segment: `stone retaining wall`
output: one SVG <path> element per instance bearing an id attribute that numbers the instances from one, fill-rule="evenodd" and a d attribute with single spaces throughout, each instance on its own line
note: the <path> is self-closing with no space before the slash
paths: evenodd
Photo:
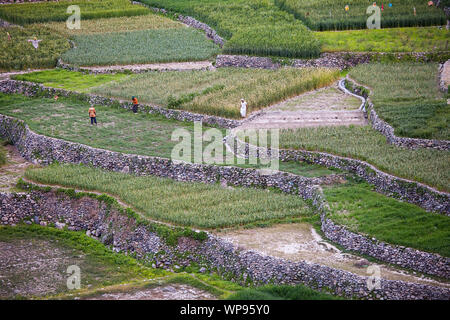
<path id="1" fill-rule="evenodd" d="M 221 47 L 223 47 L 225 40 L 218 35 L 216 31 L 206 24 L 199 21 L 194 18 L 189 16 L 177 15 L 177 20 L 181 22 L 190 27 L 201 30 L 205 32 L 207 37 L 213 41 L 213 42 Z M 160 8 L 152 7 L 140 2 L 132 1 L 133 4 L 145 6 L 153 11 L 158 13 L 167 14 L 167 10 Z"/>
<path id="2" fill-rule="evenodd" d="M 173 161 L 163 158 L 125 154 L 104 150 L 41 135 L 32 132 L 24 122 L 7 116 L 0 115 L 0 136 L 9 140 L 16 145 L 22 156 L 31 161 L 46 164 L 56 161 L 63 163 L 85 164 L 112 171 L 131 173 L 138 175 L 152 175 L 169 178 L 180 181 L 211 183 L 221 183 L 236 186 L 267 188 L 271 187 L 279 189 L 283 192 L 298 195 L 305 199 L 310 199 L 318 212 L 323 212 L 324 208 L 323 201 L 316 187 L 323 182 L 323 178 L 307 178 L 283 172 L 268 175 L 259 170 L 234 167 L 194 164 Z M 442 258 L 436 255 L 425 254 L 420 256 L 414 255 L 415 260 L 408 263 L 410 256 L 410 251 L 400 261 L 398 252 L 394 251 L 396 260 L 403 266 L 407 265 L 413 269 L 418 265 L 421 271 L 442 276 L 443 271 L 435 272 L 441 264 L 435 262 Z M 366 243 L 361 241 L 361 249 L 367 254 L 381 259 L 386 257 L 370 249 Z M 345 238 L 332 238 L 338 243 L 346 244 Z M 427 201 L 426 195 L 419 195 L 416 190 L 417 196 L 421 196 L 423 201 Z M 448 195 L 445 202 L 448 210 Z M 378 248 L 378 243 L 374 243 L 374 248 Z M 432 260 L 430 256 L 436 256 L 436 260 Z M 358 251 L 358 247 L 352 247 L 353 250 Z M 286 158 L 292 155 L 286 155 L 282 158 Z M 393 185 L 394 183 L 384 181 Z M 338 167 L 334 162 L 333 166 Z M 389 250 L 387 255 L 391 255 Z M 382 247 L 386 250 L 386 246 Z"/>
<path id="3" fill-rule="evenodd" d="M 383 134 L 386 138 L 388 143 L 407 148 L 411 149 L 424 148 L 430 148 L 440 150 L 450 150 L 450 140 L 421 139 L 417 138 L 399 137 L 395 135 L 393 127 L 379 117 L 376 112 L 373 104 L 368 97 L 366 97 L 367 103 L 367 111 L 369 115 L 369 120 L 373 128 Z M 356 85 L 354 80 L 347 77 L 346 82 L 347 80 L 353 89 L 353 93 L 361 95 L 361 89 L 357 87 L 364 87 L 358 84 Z"/>
<path id="4" fill-rule="evenodd" d="M 66 227 L 70 230 L 84 230 L 92 237 L 112 247 L 116 251 L 135 253 L 137 258 L 153 262 L 155 267 L 170 267 L 176 265 L 185 265 L 195 262 L 243 285 L 250 283 L 257 285 L 269 283 L 278 284 L 304 284 L 312 288 L 350 298 L 399 300 L 413 299 L 422 300 L 427 299 L 450 300 L 450 289 L 406 282 L 380 279 L 380 289 L 368 290 L 367 278 L 344 271 L 305 262 L 292 262 L 240 249 L 228 242 L 209 234 L 206 240 L 199 241 L 188 238 L 179 238 L 177 246 L 170 246 L 160 237 L 146 226 L 137 224 L 135 219 L 128 216 L 99 200 L 87 196 L 79 199 L 72 198 L 62 193 L 34 191 L 29 194 L 10 194 L 0 193 L 0 220 L 3 225 L 14 225 L 21 222 L 45 225 L 53 224 L 61 228 Z M 161 257 L 160 253 L 163 249 L 165 253 Z"/>
<path id="5" fill-rule="evenodd" d="M 310 67 L 336 68 L 341 70 L 353 67 L 359 64 L 368 63 L 375 60 L 381 60 L 390 57 L 395 60 L 401 60 L 406 59 L 416 61 L 429 61 L 446 59 L 450 55 L 449 51 L 434 55 L 430 53 L 377 53 L 367 52 L 363 53 L 351 52 L 336 52 L 334 53 L 321 53 L 319 58 L 315 59 L 285 59 L 281 58 L 277 59 L 262 57 L 239 55 L 218 55 L 216 59 L 216 67 L 238 67 L 251 68 L 276 69 L 285 66 L 289 66 L 299 68 Z"/>
<path id="6" fill-rule="evenodd" d="M 116 106 L 132 111 L 132 103 L 104 97 L 92 94 L 79 93 L 67 90 L 48 87 L 42 86 L 44 85 L 30 82 L 11 80 L 0 81 L 0 92 L 11 94 L 12 93 L 20 93 L 30 97 L 39 96 L 43 96 L 49 98 L 53 98 L 55 95 L 67 97 L 74 97 L 80 100 L 92 104 L 108 106 Z M 186 111 L 169 109 L 154 105 L 140 104 L 139 107 L 139 111 L 151 114 L 159 114 L 169 119 L 173 119 L 181 121 L 190 121 L 188 122 L 200 121 L 207 125 L 216 126 L 223 128 L 233 128 L 239 125 L 240 121 L 219 117 L 193 113 Z"/>

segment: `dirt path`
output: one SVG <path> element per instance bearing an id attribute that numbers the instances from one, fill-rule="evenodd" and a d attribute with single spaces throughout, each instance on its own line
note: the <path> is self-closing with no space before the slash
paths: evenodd
<path id="1" fill-rule="evenodd" d="M 81 69 L 91 71 L 95 73 L 101 73 L 118 72 L 126 70 L 131 70 L 132 72 L 149 71 L 178 71 L 201 70 L 211 70 L 215 68 L 210 61 L 197 61 L 195 62 L 179 62 L 167 63 L 145 64 L 125 65 L 105 66 L 85 67 L 81 67 Z"/>
<path id="2" fill-rule="evenodd" d="M 366 125 L 367 123 L 363 113 L 359 108 L 361 104 L 360 100 L 339 90 L 337 84 L 333 86 L 306 93 L 270 107 L 261 112 L 261 116 L 254 117 L 253 119 L 245 122 L 239 129 L 261 128 L 268 129 L 275 129 L 302 128 L 307 127 L 353 125 Z"/>
<path id="3" fill-rule="evenodd" d="M 242 248 L 253 250 L 266 255 L 278 257 L 293 261 L 304 261 L 319 264 L 346 271 L 363 276 L 369 276 L 366 269 L 370 265 L 377 265 L 380 269 L 382 278 L 393 280 L 398 280 L 445 287 L 450 287 L 450 283 L 439 282 L 431 279 L 406 273 L 405 271 L 384 265 L 377 264 L 360 257 L 351 254 L 345 253 L 327 242 L 320 236 L 310 224 L 304 223 L 292 224 L 277 225 L 269 228 L 247 229 L 218 233 L 219 236 Z"/>

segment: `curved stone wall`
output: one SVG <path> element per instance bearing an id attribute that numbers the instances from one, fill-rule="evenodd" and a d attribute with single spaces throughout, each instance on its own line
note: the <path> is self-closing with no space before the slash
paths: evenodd
<path id="1" fill-rule="evenodd" d="M 49 98 L 53 98 L 55 95 L 67 97 L 73 97 L 82 101 L 92 104 L 108 106 L 116 106 L 132 111 L 132 103 L 104 97 L 92 94 L 77 93 L 69 90 L 46 87 L 41 84 L 23 81 L 9 80 L 5 80 L 0 82 L 0 92 L 11 94 L 14 93 L 20 93 L 30 97 L 39 96 L 43 96 Z M 207 125 L 216 126 L 223 128 L 234 128 L 240 124 L 239 120 L 228 119 L 220 117 L 193 113 L 187 111 L 179 110 L 169 109 L 154 105 L 140 104 L 139 111 L 151 114 L 159 114 L 169 119 L 173 119 L 181 121 L 190 121 L 188 122 L 200 121 Z"/>
<path id="2" fill-rule="evenodd" d="M 108 170 L 131 173 L 138 175 L 152 175 L 169 178 L 180 181 L 211 183 L 219 182 L 235 186 L 254 187 L 274 187 L 286 193 L 298 195 L 305 199 L 311 200 L 317 211 L 322 214 L 326 207 L 316 186 L 322 183 L 322 178 L 307 178 L 283 172 L 267 175 L 259 170 L 220 166 L 195 164 L 180 162 L 175 162 L 169 159 L 120 153 L 91 147 L 33 133 L 24 122 L 7 116 L 0 115 L 0 135 L 15 144 L 23 157 L 31 161 L 46 164 L 56 161 L 63 163 L 81 163 Z M 432 260 L 428 254 L 412 257 L 419 259 L 407 263 L 411 256 L 408 251 L 403 260 L 390 261 L 414 269 L 419 265 L 422 272 L 443 276 L 443 272 L 437 270 L 441 264 L 435 262 L 443 258 L 433 254 L 437 260 Z M 372 248 L 367 249 L 367 242 L 360 241 L 362 251 L 381 260 L 391 255 L 399 257 L 397 251 L 387 251 L 388 255 L 379 255 L 378 247 L 382 245 L 385 250 L 387 247 L 378 243 L 371 242 Z M 345 238 L 346 234 L 340 229 L 342 236 L 332 238 L 338 243 L 342 242 L 346 246 Z M 351 249 L 358 251 L 359 245 Z M 447 259 L 446 267 L 450 267 L 450 263 Z"/>
<path id="3" fill-rule="evenodd" d="M 369 115 L 368 117 L 372 127 L 376 130 L 383 134 L 386 138 L 387 142 L 398 146 L 412 149 L 423 148 L 430 148 L 440 150 L 450 150 L 450 140 L 441 140 L 423 139 L 403 137 L 399 137 L 395 135 L 393 127 L 379 117 L 376 112 L 372 102 L 371 103 L 370 98 L 366 98 L 367 102 L 367 111 Z M 361 88 L 365 87 L 359 84 L 355 85 L 355 81 L 347 77 L 347 81 L 346 85 L 352 88 L 353 93 L 360 95 L 361 93 Z"/>
<path id="4" fill-rule="evenodd" d="M 176 246 L 169 245 L 156 233 L 144 225 L 136 223 L 135 219 L 94 197 L 71 198 L 67 194 L 50 191 L 33 191 L 28 194 L 14 194 L 0 193 L 0 220 L 2 225 L 14 225 L 21 222 L 45 225 L 54 224 L 60 228 L 67 227 L 71 230 L 85 230 L 87 234 L 112 247 L 116 251 L 135 253 L 137 258 L 153 262 L 155 266 L 187 265 L 191 262 L 195 262 L 244 285 L 251 283 L 257 285 L 269 283 L 278 284 L 304 284 L 310 287 L 346 297 L 363 299 L 420 300 L 450 300 L 450 289 L 406 282 L 380 279 L 380 289 L 368 290 L 367 277 L 358 276 L 352 273 L 324 266 L 302 262 L 293 262 L 260 254 L 252 251 L 242 250 L 219 238 L 209 234 L 206 240 L 200 241 L 189 238 L 179 238 Z M 163 256 L 158 254 L 161 250 L 165 252 Z"/>

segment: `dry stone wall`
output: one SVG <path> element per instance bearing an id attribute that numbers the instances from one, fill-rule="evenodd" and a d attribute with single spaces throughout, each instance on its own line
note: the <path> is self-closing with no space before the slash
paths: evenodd
<path id="1" fill-rule="evenodd" d="M 153 263 L 155 267 L 163 267 L 168 268 L 187 265 L 194 262 L 210 270 L 214 270 L 226 278 L 244 285 L 251 283 L 257 285 L 270 283 L 277 284 L 304 284 L 312 288 L 350 298 L 371 299 L 414 300 L 450 300 L 450 289 L 426 285 L 381 279 L 379 289 L 369 290 L 366 277 L 358 276 L 352 273 L 320 265 L 303 262 L 293 262 L 260 254 L 253 251 L 242 250 L 218 237 L 209 234 L 206 240 L 201 241 L 180 237 L 176 246 L 169 245 L 156 233 L 144 225 L 137 224 L 135 219 L 130 217 L 98 199 L 89 197 L 73 198 L 65 194 L 52 191 L 34 191 L 30 193 L 14 194 L 0 193 L 0 220 L 2 225 L 15 225 L 22 222 L 29 224 L 36 223 L 43 225 L 55 225 L 60 228 L 66 227 L 70 230 L 82 230 L 92 237 L 110 246 L 116 251 L 134 253 L 137 258 Z"/>
<path id="2" fill-rule="evenodd" d="M 260 170 L 176 162 L 169 159 L 120 153 L 104 150 L 41 135 L 32 132 L 24 122 L 4 115 L 0 115 L 0 136 L 9 140 L 16 145 L 22 156 L 31 161 L 46 164 L 56 161 L 64 163 L 86 164 L 107 170 L 130 173 L 138 175 L 152 175 L 169 178 L 180 181 L 211 183 L 223 183 L 234 186 L 255 187 L 265 188 L 270 187 L 277 188 L 283 192 L 298 195 L 305 199 L 311 200 L 317 212 L 323 213 L 326 207 L 316 186 L 323 182 L 321 178 L 307 178 L 283 172 L 272 174 L 266 174 Z M 409 251 L 400 259 L 401 250 L 393 246 L 393 252 L 387 251 L 387 246 L 381 245 L 377 242 L 371 242 L 370 246 L 365 241 L 360 241 L 360 246 L 350 247 L 359 253 L 359 249 L 366 254 L 371 255 L 381 260 L 393 255 L 395 261 L 387 260 L 413 269 L 417 268 L 422 272 L 444 276 L 448 275 L 448 268 L 450 264 L 447 258 L 444 263 L 437 263 L 442 257 L 430 254 L 422 254 L 418 255 Z M 346 245 L 346 239 L 351 235 L 345 233 L 343 229 L 331 228 L 331 221 L 325 224 L 333 234 L 338 229 L 342 237 L 330 237 L 336 242 Z M 380 246 L 386 254 L 380 255 L 378 250 Z M 446 204 L 448 209 L 448 195 Z M 442 265 L 446 268 L 442 272 Z"/>

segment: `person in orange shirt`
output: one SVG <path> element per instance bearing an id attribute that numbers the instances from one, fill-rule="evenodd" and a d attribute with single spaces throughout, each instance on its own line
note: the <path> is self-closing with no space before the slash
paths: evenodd
<path id="1" fill-rule="evenodd" d="M 95 106 L 91 106 L 88 111 L 91 122 L 91 126 L 92 125 L 95 123 L 97 126 L 96 115 L 96 111 L 94 107 Z"/>
<path id="2" fill-rule="evenodd" d="M 132 99 L 133 105 L 132 109 L 133 113 L 137 113 L 138 109 L 138 102 L 137 98 L 133 96 Z"/>

